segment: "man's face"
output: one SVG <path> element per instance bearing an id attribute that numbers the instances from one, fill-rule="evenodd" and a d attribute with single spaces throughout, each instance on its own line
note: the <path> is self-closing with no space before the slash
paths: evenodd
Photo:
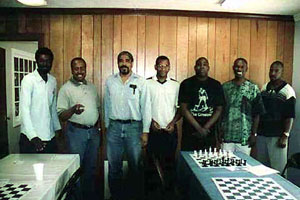
<path id="1" fill-rule="evenodd" d="M 77 82 L 81 82 L 85 80 L 86 74 L 86 67 L 85 63 L 81 60 L 75 60 L 73 63 L 72 68 L 71 66 L 72 72 L 72 73 L 74 80 L 79 81 Z"/>
<path id="2" fill-rule="evenodd" d="M 52 65 L 52 61 L 50 56 L 45 54 L 41 54 L 38 59 L 37 62 L 38 69 L 37 69 L 40 73 L 45 74 L 49 73 L 51 69 Z"/>
<path id="3" fill-rule="evenodd" d="M 238 60 L 233 67 L 233 69 L 235 77 L 240 78 L 246 77 L 245 76 L 247 70 L 247 67 L 246 62 L 245 64 L 242 60 Z"/>
<path id="4" fill-rule="evenodd" d="M 129 74 L 130 72 L 131 74 L 133 62 L 131 60 L 128 55 L 124 54 L 125 55 L 122 55 L 118 61 L 118 69 L 119 67 L 120 74 L 125 75 Z"/>
<path id="5" fill-rule="evenodd" d="M 200 77 L 204 78 L 208 76 L 209 66 L 208 62 L 207 60 L 203 58 L 204 59 L 201 59 L 198 61 L 196 63 L 195 67 L 194 67 L 196 75 Z"/>
<path id="6" fill-rule="evenodd" d="M 269 76 L 270 80 L 273 81 L 280 79 L 281 79 L 283 68 L 279 65 L 275 65 L 277 64 L 273 65 L 270 67 Z"/>
<path id="7" fill-rule="evenodd" d="M 170 64 L 168 60 L 161 60 L 158 65 L 155 65 L 155 69 L 157 72 L 157 76 L 162 78 L 166 78 L 168 73 L 170 69 Z"/>

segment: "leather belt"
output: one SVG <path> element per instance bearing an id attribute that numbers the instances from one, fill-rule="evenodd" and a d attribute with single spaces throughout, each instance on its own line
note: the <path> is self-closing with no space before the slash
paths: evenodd
<path id="1" fill-rule="evenodd" d="M 70 124 L 71 122 L 71 125 L 77 128 L 84 129 L 90 129 L 95 127 L 95 125 L 91 126 L 84 125 L 69 121 Z"/>
<path id="2" fill-rule="evenodd" d="M 137 120 L 130 119 L 128 120 L 122 120 L 116 119 L 118 120 L 112 120 L 123 124 L 129 124 L 130 123 L 137 122 Z"/>

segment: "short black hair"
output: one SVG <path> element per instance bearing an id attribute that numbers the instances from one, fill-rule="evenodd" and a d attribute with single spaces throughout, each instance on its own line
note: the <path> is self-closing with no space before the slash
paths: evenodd
<path id="1" fill-rule="evenodd" d="M 72 59 L 71 62 L 71 68 L 72 68 L 75 61 L 83 61 L 83 62 L 85 65 L 86 68 L 86 61 L 81 57 L 76 57 Z"/>
<path id="2" fill-rule="evenodd" d="M 246 59 L 241 57 L 237 58 L 234 62 L 234 66 L 236 66 L 238 61 L 242 61 L 245 65 L 246 64 L 247 67 L 248 65 L 248 63 Z"/>
<path id="3" fill-rule="evenodd" d="M 276 65 L 282 67 L 280 68 L 284 68 L 284 66 L 283 62 L 276 60 L 278 61 L 274 61 L 271 65 L 271 66 Z"/>
<path id="4" fill-rule="evenodd" d="M 205 57 L 201 57 L 197 59 L 195 63 L 195 67 L 199 61 L 200 63 L 200 60 L 205 59 L 203 60 L 207 60 L 206 61 L 209 65 L 209 62 L 207 58 Z"/>
<path id="5" fill-rule="evenodd" d="M 163 60 L 168 60 L 169 64 L 170 63 L 169 58 L 166 56 L 162 55 L 158 57 L 157 58 L 155 64 L 155 65 L 159 65 L 159 63 Z"/>
<path id="6" fill-rule="evenodd" d="M 42 48 L 38 48 L 38 49 L 35 53 L 35 57 L 36 63 L 40 57 L 40 55 L 44 54 L 45 55 L 49 55 L 52 62 L 54 58 L 54 56 L 52 52 L 49 48 L 45 47 L 40 47 Z"/>
<path id="7" fill-rule="evenodd" d="M 123 51 L 119 53 L 117 58 L 118 60 L 119 61 L 122 55 L 127 55 L 130 59 L 132 63 L 134 61 L 133 57 L 131 53 L 127 51 Z"/>

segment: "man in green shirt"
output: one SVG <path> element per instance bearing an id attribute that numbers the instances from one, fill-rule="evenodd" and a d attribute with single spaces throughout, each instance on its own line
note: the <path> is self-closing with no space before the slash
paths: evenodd
<path id="1" fill-rule="evenodd" d="M 250 155 L 251 148 L 255 143 L 255 138 L 259 121 L 259 116 L 264 113 L 264 108 L 260 92 L 258 86 L 245 78 L 246 73 L 248 68 L 247 65 L 247 61 L 243 58 L 237 58 L 234 62 L 233 69 L 235 78 L 223 84 L 223 88 L 225 96 L 226 106 L 224 112 L 222 121 L 221 136 L 224 142 L 223 145 L 223 149 L 229 151 L 240 151 Z"/>

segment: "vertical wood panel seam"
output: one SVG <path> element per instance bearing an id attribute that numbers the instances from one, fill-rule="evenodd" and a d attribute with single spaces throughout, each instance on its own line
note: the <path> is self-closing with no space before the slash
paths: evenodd
<path id="1" fill-rule="evenodd" d="M 65 72 L 64 74 L 65 70 L 64 71 L 65 67 L 64 64 L 65 64 L 64 60 L 65 62 L 65 50 L 64 52 L 65 47 L 64 49 L 65 45 L 64 38 L 65 38 L 64 29 L 65 21 L 65 17 L 63 14 L 62 19 L 63 17 L 63 23 L 62 21 L 63 27 L 63 32 L 62 30 L 63 34 L 62 32 L 63 36 L 63 39 L 62 37 L 63 43 L 63 57 L 62 55 L 63 63 L 63 68 L 62 73 L 63 71 L 63 77 L 62 75 L 63 79 L 62 82 L 64 82 L 64 76 Z"/>
<path id="2" fill-rule="evenodd" d="M 161 25 L 161 16 L 160 14 L 158 19 L 159 19 L 158 23 L 159 21 L 158 34 L 158 55 L 160 55 L 160 44 L 161 46 L 160 39 Z"/>
<path id="3" fill-rule="evenodd" d="M 112 63 L 112 74 L 114 74 L 114 68 L 115 70 L 114 61 L 114 57 L 113 59 L 114 55 L 114 50 L 115 52 L 114 45 L 114 40 L 115 24 L 114 15 L 112 15 L 112 23 L 113 21 L 112 28 L 112 41 L 111 39 L 112 45 L 111 55 L 112 59 L 111 57 Z M 121 49 L 122 47 L 122 14 L 121 16 Z M 104 28 L 102 27 L 101 27 L 102 29 Z"/>
<path id="4" fill-rule="evenodd" d="M 178 75 L 177 73 L 178 65 L 178 61 L 177 63 L 178 59 L 178 47 L 177 49 L 178 45 L 178 16 L 176 16 L 176 44 L 175 42 L 176 48 L 176 56 L 175 63 L 176 61 L 175 65 L 176 63 L 175 68 L 176 66 L 175 71 L 175 77 L 174 77 L 177 81 L 178 77 L 177 79 Z"/>
<path id="5" fill-rule="evenodd" d="M 268 50 L 267 52 L 268 46 L 268 33 L 269 27 L 268 29 L 269 25 L 268 27 L 269 21 L 268 19 L 266 26 L 266 42 L 264 43 L 266 43 L 265 47 L 266 45 L 265 52 L 265 62 L 264 69 L 265 67 L 264 78 L 264 83 L 266 83 L 267 79 L 266 81 L 266 76 L 267 62 L 266 63 L 268 56 Z M 277 53 L 277 48 L 276 50 L 276 55 Z"/>
<path id="6" fill-rule="evenodd" d="M 136 38 L 137 36 L 136 45 L 136 63 L 135 61 L 136 65 L 136 72 L 138 75 L 138 67 L 139 69 L 138 64 L 138 58 L 139 60 L 138 53 L 139 52 L 138 39 L 139 34 L 138 27 L 138 23 L 139 25 L 138 21 L 138 17 L 136 14 L 136 20 L 137 22 L 136 27 L 137 31 L 137 35 Z"/>
<path id="7" fill-rule="evenodd" d="M 214 41 L 215 39 L 214 46 L 214 55 L 213 60 L 214 58 L 214 77 L 216 77 L 216 67 L 217 69 L 216 62 L 216 26 L 217 28 L 216 17 L 215 20 L 215 25 L 214 30 L 215 28 L 214 33 Z"/>
<path id="8" fill-rule="evenodd" d="M 92 15 L 92 33 L 93 37 L 92 35 L 93 41 L 92 43 L 93 47 L 92 62 L 92 67 L 93 76 L 92 78 L 94 84 L 95 82 L 95 64 L 94 59 L 95 61 L 94 57 L 95 59 L 95 43 L 94 45 L 95 37 L 95 22 L 94 17 L 96 16 Z"/>
<path id="9" fill-rule="evenodd" d="M 143 46 L 144 50 L 144 78 L 146 75 L 146 53 L 147 55 L 146 48 L 146 44 L 147 44 L 146 40 L 147 28 L 147 24 L 146 26 L 147 22 L 146 24 L 147 17 L 145 16 L 144 15 L 145 27 L 144 42 L 144 48 Z"/>
<path id="10" fill-rule="evenodd" d="M 187 58 L 188 62 L 187 69 L 187 77 L 189 73 L 190 63 L 190 58 L 189 60 L 190 56 L 190 51 L 189 53 L 190 45 L 189 46 L 190 38 L 190 17 L 188 17 L 188 45 L 187 52 L 188 50 Z"/>
<path id="11" fill-rule="evenodd" d="M 83 39 L 82 41 L 83 35 L 83 30 L 82 26 L 83 20 L 82 19 L 83 15 L 80 15 L 80 21 L 81 19 L 80 27 L 81 35 L 80 33 L 80 38 L 81 42 L 80 43 L 81 47 L 80 48 L 81 50 L 80 53 L 81 58 L 83 54 Z"/>
<path id="12" fill-rule="evenodd" d="M 121 41 L 121 51 L 123 51 L 123 32 L 122 34 L 123 30 L 123 15 L 121 15 L 121 35 L 120 33 Z M 113 37 L 114 39 L 114 35 L 113 33 Z M 113 26 L 114 28 L 116 27 L 114 26 Z M 113 39 L 113 41 L 114 41 L 114 40 Z"/>

